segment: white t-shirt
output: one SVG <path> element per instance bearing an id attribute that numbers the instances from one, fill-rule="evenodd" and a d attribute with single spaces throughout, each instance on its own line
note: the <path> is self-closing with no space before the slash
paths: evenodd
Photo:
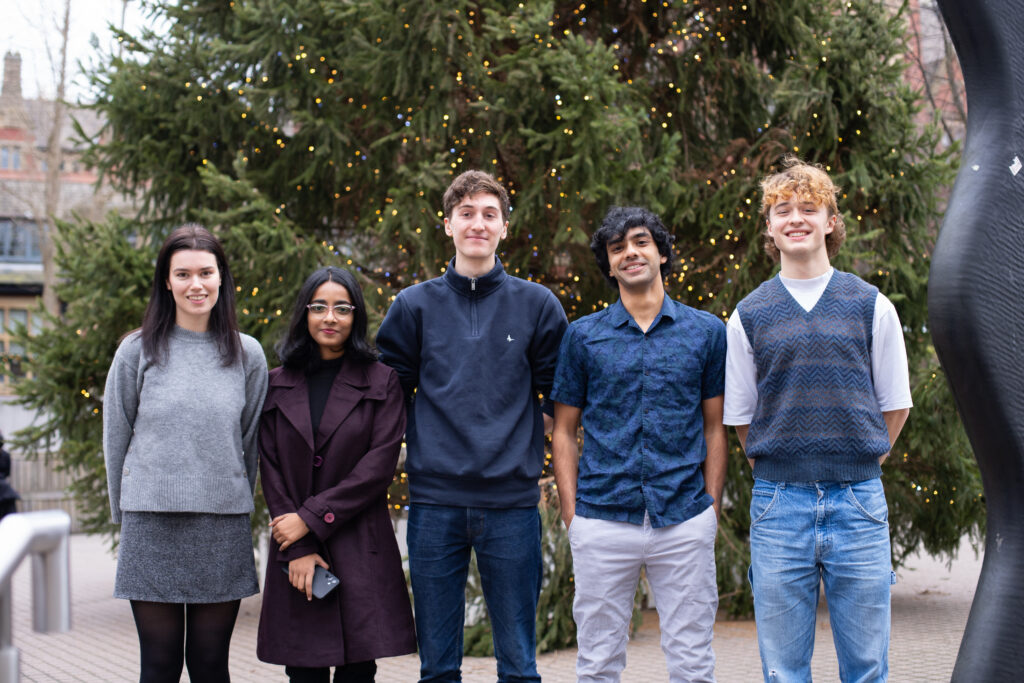
<path id="1" fill-rule="evenodd" d="M 882 412 L 912 407 L 908 367 L 902 327 L 893 304 L 880 291 L 875 304 L 872 331 L 871 368 L 876 398 Z M 757 377 L 753 351 L 741 322 L 738 310 L 734 310 L 727 324 L 727 351 L 723 422 L 727 425 L 748 425 L 752 421 L 757 403 Z M 821 297 L 834 271 L 830 267 L 828 272 L 816 278 L 804 279 L 779 278 L 786 289 L 805 310 L 810 311 Z"/>

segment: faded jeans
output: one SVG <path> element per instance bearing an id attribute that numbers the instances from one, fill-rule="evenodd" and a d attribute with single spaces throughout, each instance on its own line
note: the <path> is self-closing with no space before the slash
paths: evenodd
<path id="1" fill-rule="evenodd" d="M 880 477 L 860 482 L 772 482 L 755 479 L 750 509 L 751 580 L 759 645 L 765 681 L 784 683 L 810 681 L 819 585 L 823 581 L 842 682 L 846 683 L 870 683 L 887 680 L 890 627 L 890 588 L 894 580 L 891 564 L 887 506 Z"/>

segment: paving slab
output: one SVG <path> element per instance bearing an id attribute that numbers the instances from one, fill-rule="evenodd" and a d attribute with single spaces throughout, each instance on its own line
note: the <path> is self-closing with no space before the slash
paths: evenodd
<path id="1" fill-rule="evenodd" d="M 70 541 L 71 569 L 72 631 L 64 634 L 38 634 L 31 629 L 30 563 L 24 563 L 13 578 L 13 636 L 20 655 L 22 681 L 37 683 L 72 682 L 105 683 L 138 681 L 138 642 L 128 602 L 112 598 L 116 562 L 104 538 L 75 534 Z M 892 634 L 890 650 L 890 680 L 910 683 L 948 680 L 954 665 L 981 566 L 981 560 L 966 543 L 950 566 L 929 557 L 915 556 L 900 573 L 892 594 Z M 754 622 L 719 619 L 715 630 L 716 676 L 719 683 L 749 683 L 761 679 Z M 230 666 L 234 683 L 262 683 L 287 680 L 282 667 L 258 662 L 255 651 L 260 602 L 259 595 L 243 600 L 232 642 Z M 642 627 L 629 644 L 623 683 L 659 683 L 668 681 L 655 614 L 647 611 Z M 820 605 L 812 670 L 816 681 L 838 681 L 838 669 L 828 621 L 827 605 Z M 575 650 L 566 650 L 539 656 L 538 666 L 542 679 L 548 683 L 574 682 Z M 418 677 L 418 657 L 411 655 L 378 661 L 378 683 L 414 683 Z M 490 683 L 497 680 L 493 658 L 467 658 L 462 669 L 465 683 Z"/>

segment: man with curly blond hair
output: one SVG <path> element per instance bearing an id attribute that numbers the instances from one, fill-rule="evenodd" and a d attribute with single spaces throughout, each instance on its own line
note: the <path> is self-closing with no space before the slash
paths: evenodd
<path id="1" fill-rule="evenodd" d="M 870 682 L 887 680 L 892 572 L 886 500 L 881 482 L 881 465 L 899 434 L 912 406 L 902 329 L 895 308 L 883 294 L 856 275 L 835 270 L 830 263 L 846 237 L 836 200 L 838 189 L 824 169 L 787 156 L 780 171 L 762 180 L 765 249 L 781 266 L 780 273 L 743 298 L 728 322 L 724 424 L 734 425 L 753 470 L 754 482 L 750 507 L 751 581 L 764 681 L 809 681 L 819 586 L 823 582 L 842 681 Z"/>

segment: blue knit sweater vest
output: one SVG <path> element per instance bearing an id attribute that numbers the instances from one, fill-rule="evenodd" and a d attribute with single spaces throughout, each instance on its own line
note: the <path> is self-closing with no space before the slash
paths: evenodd
<path id="1" fill-rule="evenodd" d="M 754 476 L 771 481 L 859 481 L 881 476 L 878 458 L 889 451 L 888 432 L 875 395 L 871 371 L 872 326 L 877 289 L 854 275 L 836 270 L 812 311 L 805 311 L 777 277 L 764 283 L 737 305 L 741 321 L 754 353 L 757 376 L 758 401 L 745 444 L 748 457 L 755 459 Z"/>

